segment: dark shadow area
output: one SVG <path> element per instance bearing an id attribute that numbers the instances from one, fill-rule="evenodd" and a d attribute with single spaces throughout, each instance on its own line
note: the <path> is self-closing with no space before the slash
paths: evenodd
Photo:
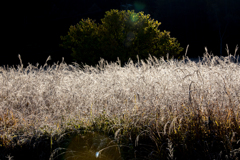
<path id="1" fill-rule="evenodd" d="M 207 47 L 209 51 L 218 56 L 228 56 L 224 46 L 228 44 L 231 54 L 233 54 L 235 47 L 239 42 L 240 32 L 238 32 L 240 15 L 239 10 L 240 2 L 234 0 L 226 1 L 219 1 L 215 3 L 209 2 L 205 0 L 194 1 L 188 0 L 181 1 L 176 0 L 170 1 L 162 1 L 146 0 L 140 1 L 128 0 L 130 1 L 120 0 L 113 1 L 109 0 L 92 0 L 88 1 L 80 0 L 64 0 L 58 1 L 50 0 L 39 1 L 41 0 L 34 1 L 24 0 L 26 1 L 17 2 L 11 5 L 9 12 L 11 14 L 5 23 L 7 31 L 3 31 L 7 36 L 1 48 L 0 66 L 7 65 L 11 66 L 20 64 L 18 54 L 21 55 L 24 67 L 28 66 L 28 63 L 43 65 L 49 55 L 52 59 L 47 63 L 52 64 L 62 61 L 62 56 L 67 64 L 72 64 L 73 58 L 71 55 L 72 51 L 58 46 L 62 43 L 60 36 L 64 36 L 68 34 L 70 25 L 76 25 L 80 20 L 89 18 L 96 21 L 95 23 L 101 24 L 101 19 L 103 19 L 106 11 L 112 9 L 125 10 L 123 9 L 135 10 L 136 13 L 142 11 L 146 14 L 150 14 L 150 18 L 162 23 L 159 27 L 159 31 L 170 31 L 170 36 L 176 38 L 180 44 L 180 47 L 186 48 L 189 44 L 188 57 L 193 58 L 200 56 L 201 58 L 205 52 L 204 48 Z"/>

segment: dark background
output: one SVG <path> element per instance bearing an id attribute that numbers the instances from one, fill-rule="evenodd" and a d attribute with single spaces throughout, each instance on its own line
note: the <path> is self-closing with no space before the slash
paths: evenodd
<path id="1" fill-rule="evenodd" d="M 105 12 L 114 9 L 123 10 L 127 8 L 121 5 L 131 4 L 130 10 L 135 10 L 135 13 L 142 11 L 146 14 L 150 14 L 150 18 L 162 23 L 159 27 L 160 31 L 171 31 L 171 37 L 175 37 L 185 50 L 180 54 L 184 55 L 187 45 L 189 44 L 187 55 L 189 58 L 202 57 L 205 52 L 205 47 L 207 47 L 209 52 L 217 56 L 227 56 L 226 47 L 227 43 L 231 54 L 234 54 L 235 48 L 239 41 L 240 34 L 239 30 L 240 26 L 240 0 L 33 0 L 23 0 L 11 4 L 6 13 L 7 22 L 2 24 L 7 28 L 1 32 L 7 35 L 2 44 L 2 49 L 0 61 L 1 65 L 15 66 L 20 64 L 18 54 L 20 54 L 24 67 L 28 66 L 28 62 L 34 65 L 39 62 L 39 65 L 44 65 L 49 55 L 51 56 L 51 60 L 47 63 L 51 65 L 58 62 L 62 63 L 62 56 L 67 64 L 72 64 L 71 50 L 67 50 L 59 46 L 62 42 L 60 36 L 66 36 L 71 25 L 76 25 L 82 19 L 95 19 L 97 23 L 101 24 L 100 19 L 104 18 Z"/>

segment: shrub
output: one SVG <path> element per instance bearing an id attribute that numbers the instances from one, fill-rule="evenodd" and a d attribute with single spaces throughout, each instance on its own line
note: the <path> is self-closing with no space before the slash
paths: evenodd
<path id="1" fill-rule="evenodd" d="M 100 53 L 95 51 L 99 48 L 98 44 L 99 45 L 96 35 L 96 30 L 98 29 L 93 20 L 88 19 L 84 21 L 80 21 L 79 24 L 78 24 L 74 26 L 70 26 L 69 30 L 68 35 L 64 36 L 60 36 L 61 40 L 64 40 L 63 44 L 60 44 L 60 46 L 65 48 L 66 49 L 70 48 L 72 51 L 71 57 L 72 56 L 74 61 L 78 62 L 79 61 L 84 62 L 88 64 L 95 64 L 95 63 L 100 55 L 97 54 Z"/>
<path id="2" fill-rule="evenodd" d="M 72 55 L 75 61 L 84 62 L 90 65 L 96 64 L 100 59 L 100 57 L 108 61 L 116 61 L 118 56 L 122 63 L 123 64 L 128 62 L 129 58 L 136 62 L 136 56 L 138 55 L 140 59 L 147 59 L 149 56 L 149 54 L 156 57 L 162 57 L 166 58 L 168 52 L 171 57 L 175 56 L 175 58 L 180 59 L 180 52 L 184 49 L 180 47 L 180 45 L 175 38 L 170 38 L 170 32 L 165 31 L 161 33 L 158 29 L 158 26 L 162 23 L 149 19 L 150 15 L 144 15 L 144 12 L 135 13 L 129 10 L 127 11 L 109 10 L 111 11 L 107 11 L 105 16 L 102 20 L 102 24 L 98 26 L 94 22 L 89 19 L 80 21 L 79 23 L 74 26 L 71 26 L 68 33 L 65 37 L 61 36 L 61 39 L 66 41 L 59 45 L 66 48 L 71 48 L 73 52 Z"/>

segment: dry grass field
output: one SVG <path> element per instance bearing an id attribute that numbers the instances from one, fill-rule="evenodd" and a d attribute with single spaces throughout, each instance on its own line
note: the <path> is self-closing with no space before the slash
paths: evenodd
<path id="1" fill-rule="evenodd" d="M 119 66 L 120 61 L 116 63 L 108 64 L 102 59 L 97 67 L 85 66 L 84 70 L 62 63 L 49 68 L 46 72 L 30 64 L 23 72 L 21 64 L 17 70 L 1 68 L 0 81 L 0 159 L 72 159 L 86 160 L 101 159 L 124 159 L 128 160 L 133 159 L 205 159 L 217 160 L 224 159 L 240 159 L 240 81 L 240 65 L 229 61 L 230 55 L 223 60 L 209 55 L 206 49 L 203 62 L 196 63 L 191 61 L 178 61 L 159 59 L 150 56 L 146 63 L 139 59 L 142 66 L 138 67 L 131 62 L 123 68 Z"/>

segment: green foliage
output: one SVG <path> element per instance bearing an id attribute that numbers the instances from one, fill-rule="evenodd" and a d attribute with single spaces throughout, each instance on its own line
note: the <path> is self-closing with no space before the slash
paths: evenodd
<path id="1" fill-rule="evenodd" d="M 67 48 L 71 48 L 73 52 L 72 55 L 75 61 L 80 62 L 87 63 L 88 65 L 92 65 L 97 64 L 100 59 L 100 57 L 110 62 L 111 61 L 115 62 L 118 56 L 121 61 L 121 66 L 127 62 L 128 62 L 129 58 L 135 61 L 137 60 L 136 56 L 138 55 L 140 59 L 147 59 L 151 53 L 151 55 L 159 58 L 163 56 L 166 58 L 168 52 L 170 56 L 170 59 L 173 55 L 176 58 L 180 59 L 180 52 L 184 49 L 180 47 L 180 45 L 175 38 L 170 38 L 170 32 L 165 31 L 161 33 L 158 29 L 158 25 L 162 24 L 150 19 L 150 15 L 146 15 L 142 12 L 136 13 L 130 10 L 126 11 L 111 10 L 107 11 L 105 16 L 102 20 L 102 24 L 98 26 L 89 20 L 91 19 L 81 21 L 75 26 L 71 26 L 68 33 L 65 37 L 61 36 L 61 39 L 65 41 L 60 46 Z"/>
<path id="2" fill-rule="evenodd" d="M 80 62 L 84 62 L 88 64 L 94 64 L 99 58 L 98 52 L 96 51 L 99 47 L 99 44 L 97 38 L 97 25 L 93 23 L 95 22 L 88 19 L 84 21 L 80 21 L 79 24 L 78 24 L 74 26 L 70 26 L 69 30 L 68 35 L 64 36 L 60 36 L 61 40 L 64 40 L 63 44 L 60 44 L 60 46 L 65 48 L 66 49 L 70 48 L 72 50 L 72 54 L 70 55 L 74 58 L 73 60 L 77 62 L 80 61 Z"/>

